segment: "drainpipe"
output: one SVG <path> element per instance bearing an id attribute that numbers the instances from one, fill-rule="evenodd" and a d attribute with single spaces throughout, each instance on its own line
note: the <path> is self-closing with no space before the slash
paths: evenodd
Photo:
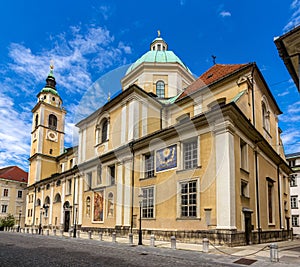
<path id="1" fill-rule="evenodd" d="M 162 119 L 163 111 L 163 107 L 161 107 L 160 110 L 160 129 L 164 128 L 162 126 Z"/>
<path id="2" fill-rule="evenodd" d="M 282 221 L 281 206 L 281 193 L 280 178 L 280 164 L 278 164 L 277 167 L 277 173 L 278 189 L 278 193 L 279 209 L 279 215 L 280 229 L 282 229 Z"/>
<path id="3" fill-rule="evenodd" d="M 134 156 L 133 141 L 129 143 L 130 151 L 131 149 L 132 158 L 132 162 L 131 179 L 132 177 L 131 182 L 132 187 L 131 204 L 131 220 L 130 233 L 132 233 L 133 225 L 133 220 L 134 204 Z"/>

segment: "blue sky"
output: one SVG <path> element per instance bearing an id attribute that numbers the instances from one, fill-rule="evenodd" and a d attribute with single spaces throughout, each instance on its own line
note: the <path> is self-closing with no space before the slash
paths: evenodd
<path id="1" fill-rule="evenodd" d="M 300 0 L 289 1 L 275 0 L 271 2 L 258 0 L 246 1 L 227 0 L 219 1 L 214 0 L 206 1 L 189 0 L 115 1 L 88 0 L 82 1 L 63 1 L 11 0 L 1 2 L 0 55 L 0 166 L 17 165 L 27 170 L 30 145 L 31 111 L 36 102 L 36 95 L 43 88 L 49 69 L 49 60 L 54 59 L 57 88 L 64 101 L 64 106 L 68 112 L 66 119 L 66 146 L 74 145 L 73 133 L 74 125 L 77 121 L 78 107 L 85 109 L 87 101 L 95 108 L 99 107 L 106 101 L 108 93 L 112 94 L 119 89 L 120 84 L 114 80 L 122 74 L 128 65 L 148 51 L 150 42 L 157 36 L 157 30 L 161 31 L 162 36 L 169 45 L 169 49 L 174 51 L 195 75 L 199 76 L 212 65 L 211 55 L 217 55 L 216 62 L 226 64 L 256 62 L 263 74 L 283 113 L 280 117 L 280 126 L 284 132 L 282 136 L 286 153 L 300 151 L 300 96 L 277 52 L 273 39 L 296 26 L 300 23 Z M 92 91 L 100 85 L 102 93 L 95 98 Z"/>

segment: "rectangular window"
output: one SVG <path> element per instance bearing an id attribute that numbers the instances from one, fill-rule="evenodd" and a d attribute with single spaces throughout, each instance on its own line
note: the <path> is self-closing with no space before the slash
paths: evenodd
<path id="1" fill-rule="evenodd" d="M 8 189 L 4 189 L 3 191 L 3 195 L 4 197 L 8 197 Z"/>
<path id="2" fill-rule="evenodd" d="M 272 182 L 268 182 L 268 213 L 269 223 L 273 223 L 273 184 Z"/>
<path id="3" fill-rule="evenodd" d="M 150 188 L 143 188 L 142 190 L 143 194 L 142 207 L 142 217 L 145 218 L 154 218 L 154 188 L 152 187 L 148 187 Z"/>
<path id="4" fill-rule="evenodd" d="M 90 190 L 92 186 L 92 172 L 88 172 L 86 175 L 86 190 Z"/>
<path id="5" fill-rule="evenodd" d="M 297 182 L 295 181 L 297 181 L 295 175 L 295 174 L 291 176 L 290 185 L 292 187 L 296 187 L 297 186 Z"/>
<path id="6" fill-rule="evenodd" d="M 18 198 L 22 198 L 22 193 L 24 193 L 20 190 L 18 190 Z"/>
<path id="7" fill-rule="evenodd" d="M 67 180 L 66 194 L 69 195 L 70 195 L 72 191 L 71 192 L 72 188 L 72 180 L 70 179 Z"/>
<path id="8" fill-rule="evenodd" d="M 154 156 L 151 152 L 150 154 L 147 154 L 143 157 L 145 157 L 145 172 L 144 176 L 145 178 L 149 178 L 154 176 Z"/>
<path id="9" fill-rule="evenodd" d="M 183 168 L 185 169 L 189 169 L 197 167 L 198 161 L 197 144 L 197 140 L 193 140 L 188 142 L 183 143 Z"/>
<path id="10" fill-rule="evenodd" d="M 299 227 L 299 215 L 292 215 L 292 226 L 295 227 Z"/>
<path id="11" fill-rule="evenodd" d="M 97 167 L 97 183 L 98 185 L 102 184 L 102 166 L 100 163 Z"/>
<path id="12" fill-rule="evenodd" d="M 196 217 L 197 215 L 197 181 L 191 181 L 189 182 L 181 183 L 181 217 Z"/>
<path id="13" fill-rule="evenodd" d="M 291 196 L 291 208 L 293 209 L 297 209 L 298 207 L 298 196 Z"/>
<path id="14" fill-rule="evenodd" d="M 245 197 L 249 197 L 249 191 L 248 182 L 244 180 L 241 180 L 241 196 Z"/>
<path id="15" fill-rule="evenodd" d="M 70 169 L 73 168 L 73 159 L 70 159 L 69 164 L 70 162 Z"/>
<path id="16" fill-rule="evenodd" d="M 1 213 L 2 212 L 3 213 L 7 213 L 7 207 L 9 206 L 5 205 L 2 205 Z"/>
<path id="17" fill-rule="evenodd" d="M 248 165 L 247 148 L 247 143 L 241 139 L 240 140 L 240 154 L 241 166 L 240 166 L 243 170 L 247 170 Z"/>
<path id="18" fill-rule="evenodd" d="M 114 185 L 115 183 L 115 165 L 113 165 L 109 167 L 110 184 L 110 185 Z"/>

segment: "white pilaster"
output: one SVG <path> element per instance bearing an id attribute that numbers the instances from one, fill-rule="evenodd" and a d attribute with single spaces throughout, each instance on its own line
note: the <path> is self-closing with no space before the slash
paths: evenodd
<path id="1" fill-rule="evenodd" d="M 124 144 L 126 140 L 126 116 L 127 118 L 126 113 L 127 108 L 125 104 L 124 106 L 122 106 L 121 122 L 121 144 Z"/>
<path id="2" fill-rule="evenodd" d="M 142 103 L 142 136 L 148 135 L 147 134 L 147 120 L 148 106 L 144 103 Z"/>
<path id="3" fill-rule="evenodd" d="M 61 211 L 60 222 L 62 226 L 64 222 L 64 210 L 63 206 L 65 201 L 65 181 L 63 181 L 62 184 L 61 200 Z"/>
<path id="4" fill-rule="evenodd" d="M 129 107 L 128 122 L 128 139 L 129 141 L 133 139 L 134 135 L 134 112 L 135 100 L 133 100 L 129 103 Z"/>
<path id="5" fill-rule="evenodd" d="M 122 224 L 122 216 L 123 198 L 123 165 L 121 164 L 119 165 L 117 165 L 117 186 L 116 205 L 116 225 L 121 226 Z"/>
<path id="6" fill-rule="evenodd" d="M 83 207 L 83 179 L 80 175 L 79 180 L 79 187 L 78 192 L 79 190 L 78 199 L 78 224 L 81 225 L 82 223 Z"/>
<path id="7" fill-rule="evenodd" d="M 129 161 L 125 163 L 125 168 L 124 187 L 124 226 L 130 226 L 130 222 L 131 204 L 131 165 L 131 161 Z"/>
<path id="8" fill-rule="evenodd" d="M 54 193 L 54 185 L 51 185 L 50 197 L 50 201 L 49 214 L 49 221 L 48 219 L 49 225 L 52 225 L 52 221 L 53 209 L 53 203 L 54 195 L 53 197 Z"/>
<path id="9" fill-rule="evenodd" d="M 233 134 L 231 130 L 232 129 L 231 123 L 226 121 L 216 126 L 215 137 L 215 144 L 216 166 L 216 195 L 217 229 L 236 229 L 236 222 L 235 199 L 235 168 L 234 145 L 234 138 Z"/>

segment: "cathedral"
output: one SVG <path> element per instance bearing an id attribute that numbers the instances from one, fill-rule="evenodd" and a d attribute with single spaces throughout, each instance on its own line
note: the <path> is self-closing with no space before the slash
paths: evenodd
<path id="1" fill-rule="evenodd" d="M 78 146 L 64 149 L 64 126 L 66 111 L 63 107 L 63 102 L 57 90 L 52 65 L 44 88 L 37 94 L 37 103 L 32 110 L 32 123 L 30 160 L 26 214 L 26 227 L 38 229 L 59 229 L 67 232 L 76 230 L 109 233 L 115 232 L 120 236 L 138 233 L 140 222 L 143 238 L 150 238 L 150 234 L 154 234 L 156 238 L 168 240 L 171 235 L 184 242 L 201 242 L 204 237 L 218 243 L 233 246 L 284 240 L 291 237 L 289 194 L 289 177 L 291 170 L 286 162 L 280 136 L 281 131 L 278 125 L 278 116 L 282 113 L 256 63 L 238 64 L 215 64 L 197 79 L 190 70 L 159 35 L 151 42 L 149 50 L 130 66 L 121 81 L 122 91 L 94 112 L 76 124 L 79 135 Z"/>

